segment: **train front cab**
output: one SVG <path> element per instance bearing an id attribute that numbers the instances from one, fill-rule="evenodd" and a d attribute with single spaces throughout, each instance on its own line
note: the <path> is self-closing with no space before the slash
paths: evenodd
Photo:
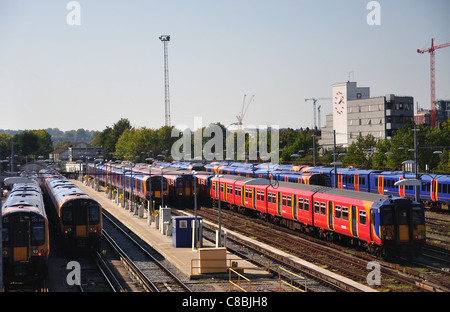
<path id="1" fill-rule="evenodd" d="M 3 216 L 3 246 L 2 250 L 4 270 L 5 274 L 4 278 L 5 282 L 28 282 L 43 279 L 47 274 L 47 265 L 49 250 L 49 241 L 48 224 L 47 219 L 38 214 L 31 213 L 15 213 Z"/>
<path id="2" fill-rule="evenodd" d="M 61 231 L 63 239 L 64 248 L 69 249 L 75 248 L 78 249 L 89 249 L 98 250 L 100 243 L 100 236 L 102 232 L 102 224 L 101 207 L 95 200 L 84 198 L 77 198 L 79 199 L 68 200 L 62 205 L 60 213 L 61 215 Z"/>
<path id="3" fill-rule="evenodd" d="M 372 210 L 372 217 L 373 229 L 375 238 L 379 241 L 382 247 L 382 252 L 383 256 L 414 256 L 420 254 L 422 246 L 424 245 L 426 236 L 425 225 L 424 207 L 420 204 L 404 198 L 392 198 L 378 203 L 374 203 Z"/>

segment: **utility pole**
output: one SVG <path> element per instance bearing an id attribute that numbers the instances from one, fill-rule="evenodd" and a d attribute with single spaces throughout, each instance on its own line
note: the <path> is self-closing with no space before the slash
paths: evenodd
<path id="1" fill-rule="evenodd" d="M 333 130 L 334 144 L 333 160 L 334 170 L 334 187 L 337 188 L 338 186 L 338 178 L 337 171 L 336 154 L 337 154 L 336 147 L 336 130 Z"/>
<path id="2" fill-rule="evenodd" d="M 414 122 L 414 129 L 413 127 L 414 135 L 414 171 L 416 180 L 418 180 L 420 179 L 419 174 L 418 155 L 418 147 L 417 132 L 420 130 L 416 128 L 418 127 L 417 126 Z M 415 188 L 415 201 L 419 202 L 419 194 L 420 190 L 419 187 L 421 186 L 416 185 Z"/>
<path id="3" fill-rule="evenodd" d="M 170 35 L 162 35 L 158 38 L 163 42 L 164 46 L 164 62 L 165 84 L 165 126 L 169 126 L 171 125 L 170 116 L 170 106 L 169 85 L 169 80 L 168 59 L 168 43 L 170 40 Z"/>

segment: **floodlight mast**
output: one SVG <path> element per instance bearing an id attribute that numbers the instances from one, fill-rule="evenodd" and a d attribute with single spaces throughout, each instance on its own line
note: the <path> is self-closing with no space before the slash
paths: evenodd
<path id="1" fill-rule="evenodd" d="M 169 85 L 169 80 L 168 59 L 168 43 L 170 40 L 170 35 L 162 35 L 158 38 L 163 42 L 164 46 L 164 62 L 165 84 L 165 126 L 169 126 L 171 125 L 170 116 L 170 106 Z"/>

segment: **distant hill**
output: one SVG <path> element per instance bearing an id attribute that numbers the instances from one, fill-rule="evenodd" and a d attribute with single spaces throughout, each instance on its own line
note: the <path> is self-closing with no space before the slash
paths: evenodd
<path id="1" fill-rule="evenodd" d="M 53 144 L 58 142 L 67 140 L 79 142 L 85 142 L 90 143 L 100 131 L 94 131 L 82 129 L 81 128 L 77 130 L 62 131 L 57 128 L 48 128 L 43 130 L 48 132 L 51 136 Z M 15 130 L 5 129 L 7 130 L 0 129 L 0 133 L 6 133 L 12 136 L 18 133 L 20 133 L 25 130 Z"/>

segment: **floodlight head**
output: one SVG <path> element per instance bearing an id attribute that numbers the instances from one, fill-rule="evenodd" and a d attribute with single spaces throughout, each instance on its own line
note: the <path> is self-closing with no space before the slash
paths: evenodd
<path id="1" fill-rule="evenodd" d="M 162 41 L 170 41 L 170 35 L 162 35 L 158 38 Z"/>

